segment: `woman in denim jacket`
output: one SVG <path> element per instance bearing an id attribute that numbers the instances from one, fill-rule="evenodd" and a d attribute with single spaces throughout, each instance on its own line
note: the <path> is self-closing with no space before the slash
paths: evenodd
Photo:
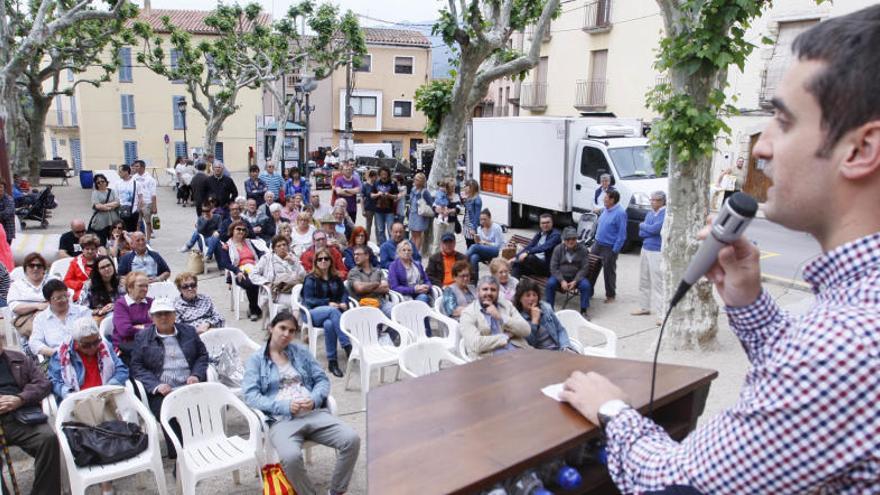
<path id="1" fill-rule="evenodd" d="M 572 346 L 567 332 L 555 314 L 553 308 L 547 303 L 541 300 L 541 291 L 539 286 L 529 279 L 524 279 L 518 284 L 513 301 L 515 307 L 529 324 L 531 328 L 531 333 L 526 339 L 529 345 L 537 349 L 555 350 L 576 352 Z"/>
<path id="2" fill-rule="evenodd" d="M 293 335 L 300 329 L 292 313 L 282 311 L 271 321 L 269 339 L 262 352 L 254 353 L 247 362 L 242 387 L 245 401 L 249 406 L 265 413 L 269 419 L 269 439 L 280 457 L 283 470 L 299 495 L 312 495 L 317 493 L 306 472 L 302 450 L 303 442 L 311 441 L 334 448 L 338 455 L 330 483 L 330 494 L 341 494 L 347 490 L 359 452 L 360 440 L 356 432 L 327 409 L 326 403 L 330 390 L 329 379 L 307 348 L 293 342 Z"/>

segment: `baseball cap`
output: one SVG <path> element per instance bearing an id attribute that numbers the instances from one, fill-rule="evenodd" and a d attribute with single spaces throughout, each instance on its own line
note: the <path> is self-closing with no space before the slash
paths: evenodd
<path id="1" fill-rule="evenodd" d="M 563 231 L 562 238 L 565 240 L 575 238 L 576 240 L 577 236 L 577 231 L 574 227 L 568 226 L 570 227 L 566 227 Z"/>
<path id="2" fill-rule="evenodd" d="M 451 241 L 453 242 L 456 240 L 454 234 L 453 234 L 449 232 L 443 234 L 441 238 L 441 242 L 447 242 Z"/>
<path id="3" fill-rule="evenodd" d="M 175 310 L 173 306 L 170 301 L 166 298 L 160 298 L 153 301 L 150 310 L 151 314 L 162 312 L 174 312 Z"/>

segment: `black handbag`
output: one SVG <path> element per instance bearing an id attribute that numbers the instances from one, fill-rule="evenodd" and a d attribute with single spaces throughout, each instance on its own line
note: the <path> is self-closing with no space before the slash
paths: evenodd
<path id="1" fill-rule="evenodd" d="M 48 421 L 48 417 L 43 412 L 40 406 L 33 405 L 31 406 L 22 406 L 12 412 L 13 418 L 23 425 L 37 425 L 45 423 Z"/>
<path id="2" fill-rule="evenodd" d="M 74 457 L 75 464 L 80 467 L 113 463 L 134 457 L 147 449 L 148 443 L 147 436 L 137 424 L 116 420 L 112 420 L 93 426 L 78 422 L 63 422 L 62 428 Z"/>

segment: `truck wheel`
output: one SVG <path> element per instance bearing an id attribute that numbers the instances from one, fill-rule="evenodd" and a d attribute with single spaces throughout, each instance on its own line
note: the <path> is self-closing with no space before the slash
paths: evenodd
<path id="1" fill-rule="evenodd" d="M 511 223 L 510 227 L 515 228 L 525 228 L 528 224 L 528 206 L 518 203 L 513 203 L 511 207 Z"/>
<path id="2" fill-rule="evenodd" d="M 574 222 L 573 217 L 573 213 L 552 212 L 553 217 L 554 227 L 560 230 L 567 226 L 576 226 L 576 222 Z"/>

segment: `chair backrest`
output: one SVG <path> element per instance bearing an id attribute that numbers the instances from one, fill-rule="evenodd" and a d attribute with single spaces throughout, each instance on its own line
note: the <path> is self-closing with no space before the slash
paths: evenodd
<path id="1" fill-rule="evenodd" d="M 412 377 L 416 377 L 440 371 L 442 362 L 447 362 L 456 365 L 465 364 L 465 361 L 455 356 L 448 351 L 443 343 L 439 341 L 430 340 L 418 342 L 408 346 L 402 350 L 399 359 L 400 370 Z"/>
<path id="2" fill-rule="evenodd" d="M 182 387 L 167 395 L 163 401 L 160 417 L 162 425 L 168 430 L 169 421 L 173 418 L 177 419 L 181 432 L 183 446 L 192 445 L 200 440 L 215 437 L 227 437 L 224 428 L 223 412 L 227 405 L 240 401 L 226 386 L 218 383 L 205 382 Z"/>
<path id="3" fill-rule="evenodd" d="M 379 345 L 379 333 L 377 330 L 380 325 L 389 325 L 393 323 L 378 308 L 362 306 L 345 311 L 342 315 L 340 322 L 340 326 L 341 330 L 355 340 L 361 346 L 366 347 Z M 402 338 L 406 337 L 401 335 Z"/>
<path id="4" fill-rule="evenodd" d="M 589 355 L 593 355 L 603 357 L 616 357 L 616 350 L 617 336 L 613 331 L 595 324 L 583 318 L 580 313 L 574 310 L 561 310 L 556 313 L 559 320 L 568 333 L 570 338 L 578 339 L 584 346 L 583 353 Z M 592 346 L 588 343 L 596 338 L 591 338 L 584 339 L 584 337 L 590 333 L 597 333 L 604 337 L 605 343 L 600 346 Z"/>
<path id="5" fill-rule="evenodd" d="M 159 282 L 154 282 L 149 284 L 147 296 L 155 299 L 164 298 L 172 302 L 179 295 L 179 291 L 173 282 L 167 281 L 161 281 Z"/>
<path id="6" fill-rule="evenodd" d="M 269 247 L 266 242 L 266 241 L 260 238 L 255 238 L 251 240 L 251 241 L 256 248 L 260 251 L 265 254 L 265 253 L 269 252 Z"/>
<path id="7" fill-rule="evenodd" d="M 89 388 L 72 394 L 66 397 L 58 406 L 55 419 L 56 431 L 61 432 L 63 423 L 72 420 L 74 407 L 78 402 L 96 397 L 106 392 L 123 390 L 122 392 L 114 395 L 117 410 L 135 412 L 139 417 L 139 421 L 144 426 L 144 430 L 148 435 L 157 434 L 155 419 L 147 406 L 136 397 L 131 388 L 113 385 L 104 385 Z M 65 448 L 69 448 L 66 444 L 66 437 L 64 443 Z M 59 433 L 58 437 L 65 437 Z M 134 418 L 125 418 L 129 421 Z"/>
<path id="8" fill-rule="evenodd" d="M 425 330 L 425 319 L 431 316 L 432 308 L 423 302 L 416 300 L 399 302 L 392 307 L 391 319 L 411 330 L 418 340 L 428 339 Z"/>
<path id="9" fill-rule="evenodd" d="M 112 334 L 114 329 L 113 320 L 113 312 L 109 312 L 104 318 L 101 322 L 99 329 L 101 334 L 108 339 L 112 339 Z"/>
<path id="10" fill-rule="evenodd" d="M 51 264 L 48 277 L 55 278 L 61 280 L 63 280 L 69 268 L 70 263 L 75 259 L 71 257 L 61 258 L 55 261 Z"/>
<path id="11" fill-rule="evenodd" d="M 369 247 L 376 257 L 379 257 L 380 253 L 380 249 L 378 245 L 372 241 L 368 241 L 367 245 Z"/>
<path id="12" fill-rule="evenodd" d="M 261 346 L 252 340 L 241 330 L 237 328 L 228 327 L 211 329 L 201 334 L 200 337 L 206 347 L 209 355 L 219 350 L 223 344 L 232 344 L 236 349 L 240 350 L 245 349 L 251 352 L 258 350 Z"/>

